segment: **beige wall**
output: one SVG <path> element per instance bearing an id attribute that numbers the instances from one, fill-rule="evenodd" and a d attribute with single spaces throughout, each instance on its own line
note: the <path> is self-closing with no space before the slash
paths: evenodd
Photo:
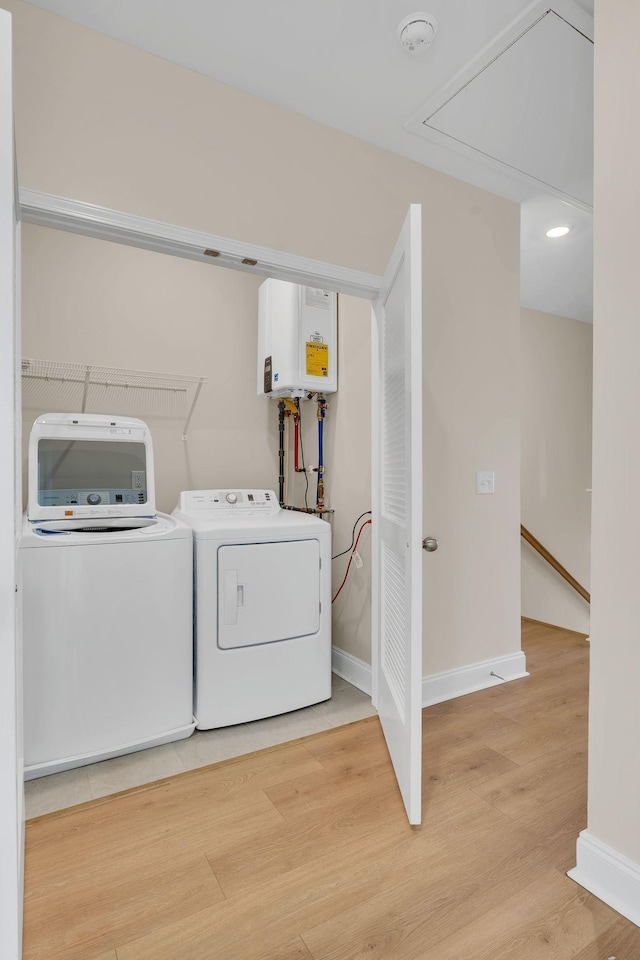
<path id="1" fill-rule="evenodd" d="M 593 329 L 591 324 L 523 308 L 521 315 L 521 495 L 522 522 L 588 591 L 590 583 L 590 495 L 587 491 L 591 486 L 592 356 Z M 589 634 L 589 608 L 587 603 L 570 587 L 523 540 L 522 547 L 522 615 Z"/>
<path id="2" fill-rule="evenodd" d="M 640 34 L 640 6 L 636 0 L 598 0 L 596 7 L 595 193 L 594 360 L 594 453 L 592 525 L 592 621 L 588 831 L 598 839 L 634 861 L 640 871 L 640 765 L 637 760 L 637 734 L 640 729 L 640 649 L 638 600 L 640 579 L 638 492 L 640 473 L 640 345 L 638 265 L 638 211 L 640 207 L 640 131 L 634 119 L 640 99 L 640 63 L 637 53 L 637 38 Z"/>
<path id="3" fill-rule="evenodd" d="M 338 392 L 332 400 L 334 431 L 329 437 L 328 453 L 331 473 L 336 472 L 331 484 L 339 499 L 333 498 L 331 506 L 339 506 L 334 523 L 334 555 L 349 547 L 354 522 L 363 512 L 371 509 L 371 376 L 371 304 L 365 301 L 350 297 L 340 297 L 339 329 L 338 334 L 340 355 Z M 367 663 L 371 660 L 371 525 L 364 529 L 357 549 L 363 561 L 363 566 L 357 569 L 352 562 L 348 580 L 333 606 L 333 643 Z M 333 594 L 340 588 L 349 559 L 348 555 L 333 561 Z"/>
<path id="4" fill-rule="evenodd" d="M 440 552 L 425 558 L 425 673 L 437 672 L 519 650 L 519 481 L 518 468 L 519 210 L 514 204 L 88 30 L 16 0 L 2 0 L 13 13 L 16 44 L 16 135 L 21 185 L 381 274 L 410 203 L 422 203 L 424 244 L 425 531 L 441 538 Z M 475 468 L 496 470 L 496 496 L 475 495 Z M 366 462 L 365 442 L 353 452 L 357 465 Z M 363 640 L 344 640 L 363 653 Z M 354 604 L 364 605 L 353 585 Z"/>
<path id="5" fill-rule="evenodd" d="M 429 238 L 425 255 L 423 354 L 424 424 L 423 451 L 425 499 L 423 517 L 424 533 L 440 540 L 438 552 L 424 555 L 424 672 L 425 676 L 511 653 L 520 648 L 520 523 L 518 369 L 519 345 L 519 209 L 501 210 L 485 193 L 486 203 L 470 205 L 465 220 L 451 197 L 449 214 L 443 209 L 441 218 L 425 213 L 425 231 Z M 476 495 L 476 469 L 495 470 L 495 495 Z"/>
<path id="6" fill-rule="evenodd" d="M 152 395 L 135 394 L 127 413 L 148 420 L 154 439 L 158 509 L 171 512 L 181 489 L 232 486 L 274 486 L 277 482 L 277 431 L 273 430 L 271 405 L 257 397 L 255 387 L 258 278 L 136 248 L 27 224 L 23 228 L 23 357 L 27 357 L 207 377 L 192 418 L 187 442 L 182 440 L 184 417 L 163 416 Z M 59 409 L 66 397 L 59 385 L 27 384 L 25 388 L 24 434 L 36 416 L 46 410 Z M 90 412 L 110 412 L 89 406 Z"/>
<path id="7" fill-rule="evenodd" d="M 257 292 L 261 279 L 235 271 L 27 224 L 23 228 L 23 357 L 206 377 L 189 429 L 188 441 L 182 440 L 182 405 L 159 408 L 152 394 L 115 392 L 118 412 L 141 417 L 150 425 L 154 442 L 157 507 L 171 513 L 181 489 L 260 486 L 277 489 L 277 405 L 256 396 Z M 326 422 L 325 467 L 327 504 L 336 510 L 333 526 L 335 553 L 349 545 L 353 520 L 370 506 L 370 303 L 355 298 L 340 297 L 339 350 L 339 394 L 330 398 Z M 365 566 L 352 572 L 336 606 L 333 642 L 362 659 L 370 660 L 370 557 L 368 528 L 359 545 Z M 23 484 L 26 497 L 28 431 L 36 415 L 55 409 L 67 409 L 72 397 L 77 404 L 79 393 L 57 383 L 27 382 L 24 393 Z M 317 465 L 317 424 L 315 403 L 302 403 L 306 462 Z M 304 505 L 304 480 L 290 469 L 289 503 Z M 333 564 L 335 590 L 339 586 L 346 567 L 347 556 Z M 315 503 L 315 478 L 309 478 L 309 504 Z M 88 406 L 89 412 L 103 412 L 93 405 Z"/>

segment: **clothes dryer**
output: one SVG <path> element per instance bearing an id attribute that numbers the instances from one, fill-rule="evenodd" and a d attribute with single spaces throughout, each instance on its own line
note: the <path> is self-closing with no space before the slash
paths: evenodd
<path id="1" fill-rule="evenodd" d="M 174 515 L 192 527 L 194 539 L 195 665 L 195 714 L 198 729 L 222 727 L 280 714 L 328 699 L 331 695 L 331 529 L 328 523 L 309 514 L 281 509 L 273 490 L 206 490 L 182 492 Z"/>

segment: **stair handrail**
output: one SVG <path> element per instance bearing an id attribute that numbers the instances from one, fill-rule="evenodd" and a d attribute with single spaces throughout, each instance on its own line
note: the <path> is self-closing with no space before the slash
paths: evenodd
<path id="1" fill-rule="evenodd" d="M 530 531 L 521 524 L 521 536 L 533 549 L 558 572 L 586 602 L 590 604 L 590 594 L 566 569 L 533 535 Z"/>

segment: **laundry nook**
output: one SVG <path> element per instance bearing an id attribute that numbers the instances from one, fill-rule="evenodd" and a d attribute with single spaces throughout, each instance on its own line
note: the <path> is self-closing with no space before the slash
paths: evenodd
<path id="1" fill-rule="evenodd" d="M 255 306 L 258 378 L 254 406 L 269 412 L 268 427 L 278 438 L 277 456 L 235 473 L 245 486 L 216 487 L 225 477 L 217 461 L 208 475 L 209 489 L 179 489 L 172 513 L 157 510 L 157 487 L 168 497 L 165 450 L 156 458 L 150 422 L 163 444 L 181 426 L 185 451 L 191 427 L 210 388 L 206 377 L 165 375 L 56 361 L 25 359 L 22 365 L 24 403 L 71 400 L 69 412 L 38 414 L 30 425 L 27 449 L 27 501 L 20 544 L 23 590 L 25 779 L 32 780 L 183 741 L 197 731 L 208 731 L 211 743 L 223 737 L 221 730 L 300 711 L 332 699 L 331 591 L 333 509 L 326 500 L 324 443 L 330 396 L 337 390 L 337 296 L 334 292 L 269 278 L 259 284 Z M 266 478 L 271 459 L 272 488 L 250 486 L 252 480 Z M 305 720 L 321 725 L 319 713 Z M 130 414 L 143 411 L 149 423 Z"/>

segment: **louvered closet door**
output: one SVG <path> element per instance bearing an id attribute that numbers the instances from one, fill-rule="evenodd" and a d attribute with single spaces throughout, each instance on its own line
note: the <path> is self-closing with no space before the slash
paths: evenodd
<path id="1" fill-rule="evenodd" d="M 373 307 L 373 508 L 374 523 L 373 578 L 373 702 L 377 708 L 410 824 L 421 823 L 421 753 L 422 605 L 422 482 L 421 206 L 412 204 L 384 277 L 382 289 Z"/>

